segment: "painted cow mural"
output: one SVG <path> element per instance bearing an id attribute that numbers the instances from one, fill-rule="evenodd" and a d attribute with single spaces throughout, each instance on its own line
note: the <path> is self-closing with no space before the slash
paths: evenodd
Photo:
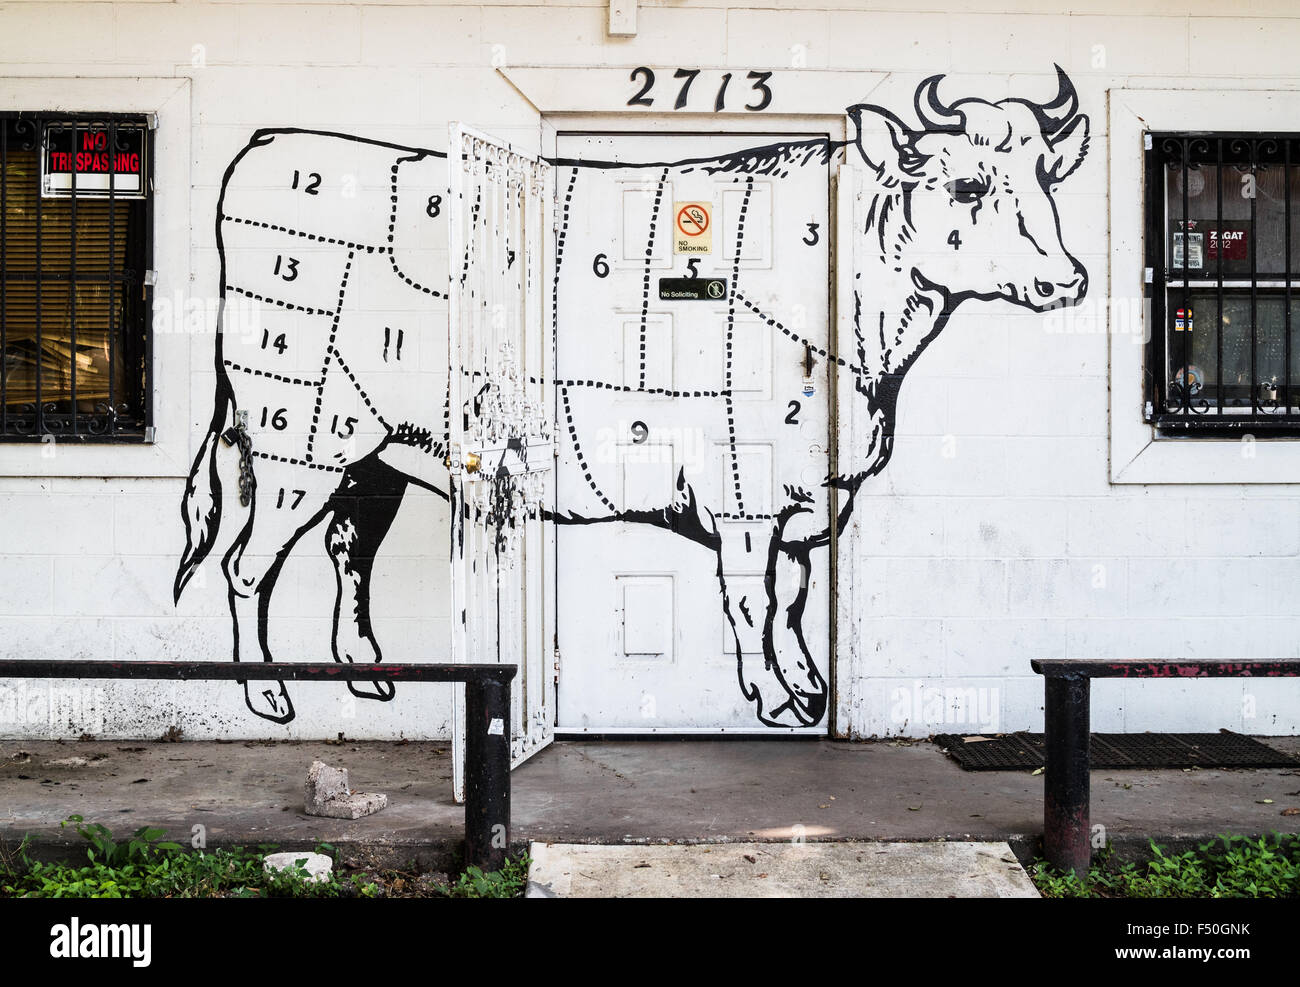
<path id="1" fill-rule="evenodd" d="M 425 220 L 437 216 L 447 183 L 445 154 L 318 131 L 260 130 L 225 172 L 216 227 L 222 269 L 223 324 L 217 340 L 215 408 L 181 504 L 188 539 L 175 582 L 176 599 L 216 544 L 221 520 L 239 525 L 222 559 L 234 627 L 234 660 L 270 660 L 268 609 L 278 574 L 300 536 L 321 524 L 337 580 L 331 648 L 337 662 L 377 662 L 383 657 L 370 620 L 372 566 L 409 484 L 448 494 L 446 368 L 445 287 L 454 267 Z M 812 486 L 797 474 L 777 484 L 787 500 L 771 507 L 764 614 L 737 607 L 728 592 L 716 504 L 705 503 L 683 480 L 672 502 L 648 510 L 618 511 L 587 476 L 594 497 L 583 503 L 558 503 L 552 518 L 560 524 L 629 523 L 658 527 L 717 551 L 722 606 L 733 631 L 739 619 L 762 628 L 763 669 L 739 667 L 739 686 L 761 724 L 808 727 L 823 720 L 828 699 L 826 661 L 801 633 L 810 566 L 852 515 L 856 492 L 890 460 L 898 389 L 906 373 L 963 302 L 1001 300 L 1039 312 L 1078 302 L 1087 290 L 1087 273 L 1065 246 L 1053 193 L 1088 153 L 1088 123 L 1069 78 L 1058 68 L 1058 95 L 1049 102 L 941 98 L 939 75 L 915 90 L 916 130 L 882 106 L 858 105 L 847 110 L 856 134 L 844 144 L 823 139 L 759 147 L 707 161 L 616 166 L 666 176 L 672 168 L 706 169 L 735 177 L 787 175 L 804 168 L 824 169 L 841 152 L 865 170 L 871 190 L 857 245 L 852 304 L 854 339 L 831 355 L 764 310 L 739 270 L 729 284 L 729 303 L 744 306 L 781 338 L 836 362 L 843 381 L 839 401 L 859 403 L 853 419 L 870 422 L 865 456 Z M 295 711 L 283 684 L 246 683 L 248 709 L 274 722 L 288 723 Z M 233 483 L 217 466 L 221 443 L 242 443 L 244 480 L 238 508 L 222 495 Z M 321 225 L 312 218 L 314 186 L 353 182 L 356 192 Z M 257 307 L 259 331 L 232 336 L 228 314 L 233 303 Z M 392 699 L 390 683 L 349 683 L 357 697 Z M 237 408 L 250 414 L 251 449 L 236 420 Z M 556 381 L 563 401 L 575 386 L 594 382 Z M 563 240 L 557 243 L 558 282 L 564 278 Z M 578 421 L 568 437 L 576 443 L 589 423 Z M 576 176 L 585 162 L 558 162 Z M 833 488 L 839 498 L 833 520 L 828 506 Z"/>

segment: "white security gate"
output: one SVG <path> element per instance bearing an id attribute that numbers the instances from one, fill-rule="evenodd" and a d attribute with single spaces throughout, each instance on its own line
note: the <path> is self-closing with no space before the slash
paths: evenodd
<path id="1" fill-rule="evenodd" d="M 551 168 L 488 136 L 452 122 L 449 137 L 450 364 L 449 407 L 453 661 L 516 663 L 511 716 L 512 767 L 553 740 L 555 716 L 553 602 L 547 589 L 554 556 L 553 526 L 543 520 L 542 505 L 553 497 L 552 408 L 552 347 L 545 287 L 545 254 L 550 227 Z M 457 693 L 453 746 L 455 797 L 463 798 L 465 727 L 463 694 Z"/>

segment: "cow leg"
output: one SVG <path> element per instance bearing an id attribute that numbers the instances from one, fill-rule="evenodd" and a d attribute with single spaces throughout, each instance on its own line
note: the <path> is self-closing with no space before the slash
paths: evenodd
<path id="1" fill-rule="evenodd" d="M 765 596 L 742 592 L 728 580 L 728 573 L 738 571 L 741 560 L 737 559 L 735 564 L 729 564 L 727 548 L 720 544 L 718 552 L 717 573 L 722 596 L 723 615 L 731 632 L 731 640 L 734 644 L 738 675 L 742 696 L 754 706 L 757 719 L 770 726 L 795 725 L 774 721 L 768 711 L 788 704 L 789 693 L 768 668 L 763 658 L 763 641 L 764 619 L 767 603 Z"/>
<path id="2" fill-rule="evenodd" d="M 828 581 L 813 574 L 827 571 L 814 565 L 818 553 L 828 550 L 830 541 L 824 490 L 819 495 L 805 493 L 775 515 L 767 548 L 763 598 L 740 601 L 739 613 L 746 625 L 740 624 L 731 612 L 733 628 L 737 630 L 738 672 L 743 695 L 754 705 L 757 718 L 766 725 L 780 727 L 811 727 L 822 722 L 829 698 L 825 672 L 829 654 L 815 654 L 819 641 L 809 642 L 804 633 L 804 616 L 814 611 L 829 612 Z M 841 523 L 848 513 L 841 511 Z"/>
<path id="3" fill-rule="evenodd" d="M 234 626 L 234 661 L 273 660 L 268 641 L 268 621 L 270 601 L 281 567 L 301 534 L 320 520 L 340 478 L 338 472 L 306 468 L 259 458 L 254 465 L 255 489 L 247 521 L 223 560 Z M 283 682 L 249 681 L 244 682 L 246 703 L 251 712 L 276 723 L 287 723 L 295 717 L 293 706 Z"/>
<path id="4" fill-rule="evenodd" d="M 408 484 L 407 479 L 372 456 L 349 467 L 342 484 L 330 502 L 333 514 L 325 532 L 325 546 L 335 568 L 337 587 L 332 636 L 333 655 L 337 662 L 377 663 L 383 658 L 373 631 L 370 612 L 371 577 L 376 554 L 397 513 Z M 348 689 L 357 697 L 388 701 L 394 697 L 395 692 L 392 682 L 375 680 L 348 682 Z"/>
<path id="5" fill-rule="evenodd" d="M 829 698 L 827 679 L 831 657 L 822 640 L 810 642 L 803 632 L 804 616 L 811 612 L 829 613 L 829 579 L 814 573 L 826 574 L 829 568 L 821 563 L 821 553 L 830 551 L 831 532 L 826 520 L 830 516 L 824 487 L 779 511 L 773 528 L 766 574 L 767 604 L 761 645 L 767 670 L 780 682 L 787 695 L 787 702 L 769 708 L 767 715 L 775 725 L 815 726 L 822 721 Z M 841 488 L 838 517 L 833 521 L 842 531 L 852 511 L 856 487 Z"/>
<path id="6" fill-rule="evenodd" d="M 769 710 L 772 721 L 785 725 L 795 721 L 801 726 L 814 726 L 822 721 L 829 696 L 823 670 L 828 654 L 814 655 L 803 630 L 803 621 L 808 609 L 813 586 L 813 554 L 826 549 L 830 539 L 821 535 L 793 541 L 784 537 L 783 526 L 778 525 L 769 544 L 768 568 L 765 577 L 767 604 L 762 637 L 762 646 L 766 666 L 787 691 L 788 701 Z"/>
<path id="7" fill-rule="evenodd" d="M 726 573 L 734 570 L 726 564 L 725 554 L 719 553 L 719 573 L 725 615 L 732 630 L 736 649 L 737 673 L 743 697 L 754 706 L 756 718 L 765 725 L 775 727 L 806 727 L 816 725 L 824 713 L 827 693 L 824 680 L 803 636 L 802 621 L 808 606 L 812 559 L 809 546 L 790 543 L 782 539 L 782 520 L 775 521 L 767 548 L 767 561 L 762 591 L 741 596 L 729 585 Z"/>

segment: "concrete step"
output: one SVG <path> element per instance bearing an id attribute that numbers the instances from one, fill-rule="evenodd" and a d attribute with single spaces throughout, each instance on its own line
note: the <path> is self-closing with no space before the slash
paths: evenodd
<path id="1" fill-rule="evenodd" d="M 742 843 L 671 845 L 598 845 L 534 842 L 529 850 L 532 860 L 526 897 L 622 898 L 627 897 L 885 897 L 968 897 L 1035 898 L 1040 896 L 1006 842 L 930 842 Z"/>

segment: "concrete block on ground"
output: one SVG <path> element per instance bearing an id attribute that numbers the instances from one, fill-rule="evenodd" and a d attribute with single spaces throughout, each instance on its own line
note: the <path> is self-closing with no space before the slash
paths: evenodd
<path id="1" fill-rule="evenodd" d="M 305 800 L 310 813 L 312 805 L 318 805 L 332 798 L 348 794 L 349 788 L 347 769 L 334 768 L 316 759 L 309 768 L 305 791 Z"/>
<path id="2" fill-rule="evenodd" d="M 362 793 L 352 791 L 349 786 L 347 770 L 332 767 L 316 759 L 309 769 L 305 790 L 305 810 L 307 814 L 333 818 L 356 819 L 379 811 L 387 806 L 386 795 L 379 793 Z"/>
<path id="3" fill-rule="evenodd" d="M 312 852 L 300 851 L 298 852 L 282 852 L 267 855 L 264 860 L 264 870 L 269 873 L 281 871 L 294 871 L 298 861 L 303 861 L 303 866 L 310 880 L 316 883 L 327 882 L 330 878 L 333 862 L 328 855 Z"/>

